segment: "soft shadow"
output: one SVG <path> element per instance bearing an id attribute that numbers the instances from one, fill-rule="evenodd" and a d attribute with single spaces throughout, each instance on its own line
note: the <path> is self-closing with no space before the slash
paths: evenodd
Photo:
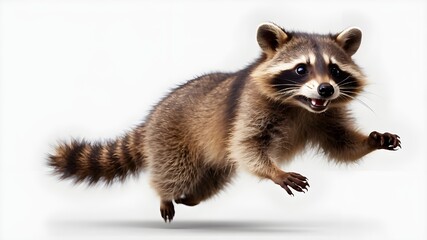
<path id="1" fill-rule="evenodd" d="M 114 220 L 95 220 L 91 221 L 85 220 L 80 221 L 74 220 L 63 220 L 51 222 L 54 227 L 58 227 L 62 229 L 86 230 L 95 229 L 121 230 L 125 229 L 142 230 L 157 230 L 178 232 L 185 229 L 185 232 L 211 232 L 215 233 L 219 232 L 240 233 L 270 233 L 274 234 L 281 233 L 324 233 L 340 231 L 349 232 L 356 232 L 360 231 L 365 232 L 372 230 L 376 226 L 372 222 L 366 221 L 336 219 L 338 220 L 314 221 L 316 220 L 284 221 L 271 221 L 255 220 L 237 221 L 228 220 L 224 221 L 212 220 L 189 221 L 181 220 L 177 220 L 171 223 L 165 223 L 161 221 L 139 220 L 126 221 Z"/>
<path id="2" fill-rule="evenodd" d="M 307 232 L 312 231 L 312 229 L 300 226 L 292 225 L 281 222 L 263 221 L 212 221 L 205 220 L 201 221 L 178 221 L 170 223 L 166 223 L 159 221 L 143 221 L 107 223 L 112 225 L 117 224 L 116 226 L 140 228 L 149 229 L 160 229 L 165 230 L 169 229 L 180 230 L 187 230 L 209 232 L 279 232 L 301 232 L 299 231 Z"/>

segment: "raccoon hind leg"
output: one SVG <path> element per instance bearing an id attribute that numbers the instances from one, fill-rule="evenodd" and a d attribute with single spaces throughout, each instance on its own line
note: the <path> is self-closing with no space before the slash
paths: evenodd
<path id="1" fill-rule="evenodd" d="M 192 192 L 181 197 L 175 199 L 175 203 L 182 204 L 189 206 L 194 206 L 218 193 L 221 189 L 225 187 L 230 181 L 235 172 L 235 166 L 231 165 L 226 166 L 222 166 L 221 168 L 215 167 L 208 167 L 202 174 L 199 180 L 196 184 Z"/>
<path id="2" fill-rule="evenodd" d="M 179 156 L 169 154 L 173 156 L 161 155 L 160 154 L 155 156 L 156 161 L 152 161 L 151 168 L 151 183 L 161 199 L 160 208 L 161 215 L 165 222 L 170 222 L 174 219 L 175 212 L 173 204 L 173 200 L 178 198 L 186 193 L 191 192 L 191 189 L 193 189 L 194 183 L 198 181 L 200 165 L 196 164 L 195 161 L 192 161 L 185 156 Z"/>
<path id="3" fill-rule="evenodd" d="M 202 200 L 199 196 L 193 195 L 186 195 L 182 197 L 174 200 L 178 204 L 183 204 L 187 206 L 195 206 L 199 204 Z"/>

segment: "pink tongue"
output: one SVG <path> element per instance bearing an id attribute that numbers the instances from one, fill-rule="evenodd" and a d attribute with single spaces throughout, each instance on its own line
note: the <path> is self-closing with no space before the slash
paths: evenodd
<path id="1" fill-rule="evenodd" d="M 311 99 L 311 104 L 315 106 L 323 106 L 326 100 L 318 99 Z"/>

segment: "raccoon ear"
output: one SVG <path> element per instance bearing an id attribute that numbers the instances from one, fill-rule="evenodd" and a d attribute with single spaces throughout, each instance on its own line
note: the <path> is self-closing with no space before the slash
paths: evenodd
<path id="1" fill-rule="evenodd" d="M 284 30 L 278 26 L 272 23 L 263 23 L 258 27 L 257 34 L 257 40 L 259 45 L 263 51 L 265 53 L 269 56 L 271 56 L 285 43 L 288 38 L 288 36 Z"/>
<path id="2" fill-rule="evenodd" d="M 361 43 L 362 35 L 362 33 L 360 29 L 356 27 L 352 27 L 347 29 L 336 35 L 335 40 L 344 50 L 347 54 L 351 56 L 356 53 Z"/>

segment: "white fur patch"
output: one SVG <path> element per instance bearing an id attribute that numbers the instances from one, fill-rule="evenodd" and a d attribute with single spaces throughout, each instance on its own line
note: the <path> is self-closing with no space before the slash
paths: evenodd
<path id="1" fill-rule="evenodd" d="M 316 57 L 314 53 L 309 53 L 308 56 L 308 60 L 311 65 L 314 65 L 316 61 Z"/>
<path id="2" fill-rule="evenodd" d="M 320 96 L 318 92 L 318 86 L 320 85 L 319 81 L 313 79 L 303 84 L 299 91 L 298 95 L 302 95 L 308 98 L 317 99 L 322 99 L 324 98 Z M 340 94 L 340 91 L 338 85 L 332 80 L 330 80 L 329 83 L 333 86 L 334 90 L 334 94 L 330 97 L 326 99 L 331 100 L 338 98 Z"/>
<path id="3" fill-rule="evenodd" d="M 291 69 L 295 68 L 298 64 L 305 63 L 306 63 L 308 59 L 304 56 L 300 57 L 289 62 L 284 62 L 280 63 L 268 68 L 267 72 L 270 73 L 276 74 L 276 73 Z"/>
<path id="4" fill-rule="evenodd" d="M 330 64 L 330 57 L 326 54 L 324 52 L 323 57 L 324 60 L 327 66 L 328 65 Z"/>

